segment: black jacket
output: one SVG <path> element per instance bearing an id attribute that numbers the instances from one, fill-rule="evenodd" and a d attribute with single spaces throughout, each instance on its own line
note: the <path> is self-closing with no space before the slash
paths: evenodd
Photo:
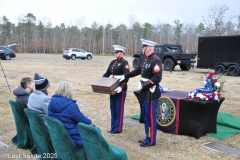
<path id="1" fill-rule="evenodd" d="M 162 77 L 162 63 L 158 56 L 156 54 L 152 53 L 150 56 L 146 57 L 144 62 L 137 68 L 131 72 L 125 74 L 125 78 L 129 78 L 134 77 L 141 74 L 141 78 L 148 79 L 148 81 L 142 81 L 142 88 L 139 95 L 140 96 L 139 99 L 142 100 L 148 100 L 146 101 L 155 100 L 159 98 L 160 98 L 161 94 L 159 87 L 159 82 L 161 81 Z M 156 87 L 154 91 L 155 92 L 150 92 L 150 90 L 149 89 L 155 85 Z"/>
<path id="2" fill-rule="evenodd" d="M 109 77 L 109 76 L 111 77 L 123 75 L 127 73 L 129 73 L 129 68 L 128 61 L 124 60 L 126 59 L 120 58 L 122 59 L 116 59 L 110 62 L 109 66 L 106 72 L 103 76 L 104 77 Z M 122 87 L 122 90 L 127 90 L 127 85 L 128 79 L 123 80 L 125 81 L 120 82 L 119 86 Z"/>

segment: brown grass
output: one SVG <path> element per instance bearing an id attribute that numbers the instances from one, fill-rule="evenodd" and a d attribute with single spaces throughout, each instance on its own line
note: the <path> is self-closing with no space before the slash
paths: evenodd
<path id="1" fill-rule="evenodd" d="M 116 135 L 112 135 L 107 133 L 110 127 L 109 95 L 103 94 L 93 93 L 90 84 L 103 75 L 113 57 L 99 56 L 95 56 L 91 61 L 78 59 L 76 61 L 63 59 L 61 55 L 37 54 L 17 54 L 17 58 L 7 61 L 0 61 L 2 65 L 9 84 L 12 90 L 19 85 L 19 82 L 22 77 L 29 76 L 33 77 L 34 73 L 37 72 L 48 79 L 51 83 L 50 96 L 54 93 L 55 87 L 60 80 L 67 80 L 71 82 L 75 89 L 74 94 L 74 98 L 82 105 L 80 108 L 83 113 L 91 118 L 101 129 L 104 136 L 109 143 L 122 148 L 127 151 L 128 156 L 130 160 L 157 160 L 161 159 L 176 160 L 194 160 L 229 159 L 240 159 L 240 157 L 210 150 L 202 147 L 203 143 L 211 141 L 220 143 L 240 149 L 240 133 L 225 140 L 221 141 L 205 136 L 203 136 L 198 139 L 189 136 L 169 134 L 157 131 L 157 145 L 154 147 L 143 148 L 139 147 L 138 140 L 144 137 L 144 126 L 137 121 L 130 118 L 132 116 L 139 113 L 139 105 L 133 93 L 137 88 L 138 77 L 131 78 L 128 84 L 129 88 L 125 104 L 124 129 L 123 133 Z M 23 159 L 23 153 L 28 154 L 29 150 L 18 149 L 10 141 L 12 137 L 16 134 L 14 119 L 8 100 L 16 98 L 9 91 L 2 71 L 0 71 L 0 141 L 8 145 L 8 147 L 0 148 L 0 159 L 10 159 L 7 157 L 21 154 L 19 158 L 14 159 Z M 192 69 L 184 75 L 177 66 L 174 72 L 170 73 L 163 70 L 163 79 L 161 83 L 162 86 L 188 92 L 203 86 L 203 79 L 200 77 L 205 74 L 208 70 L 200 69 Z M 240 118 L 239 99 L 239 90 L 240 82 L 238 77 L 223 76 L 222 78 L 226 81 L 224 88 L 226 92 L 224 96 L 226 98 L 221 106 L 219 111 L 229 113 Z M 126 57 L 132 70 L 132 57 Z"/>

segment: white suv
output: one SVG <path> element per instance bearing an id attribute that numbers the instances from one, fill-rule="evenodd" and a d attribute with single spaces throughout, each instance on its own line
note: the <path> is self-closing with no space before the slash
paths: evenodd
<path id="1" fill-rule="evenodd" d="M 75 60 L 77 58 L 81 58 L 83 60 L 87 59 L 88 60 L 92 59 L 93 57 L 92 53 L 84 51 L 84 50 L 77 48 L 68 48 L 64 50 L 63 53 L 63 58 L 67 58 L 65 59 L 68 60 L 71 58 L 73 60 Z"/>

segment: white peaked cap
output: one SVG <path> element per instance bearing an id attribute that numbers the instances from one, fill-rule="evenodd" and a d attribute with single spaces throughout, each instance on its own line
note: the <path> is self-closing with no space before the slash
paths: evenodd
<path id="1" fill-rule="evenodd" d="M 142 43 L 142 46 L 156 46 L 154 45 L 158 43 L 155 43 L 155 42 L 143 39 L 141 39 Z"/>
<path id="2" fill-rule="evenodd" d="M 127 48 L 117 45 L 113 45 L 114 50 L 113 53 L 115 53 L 119 51 L 121 51 L 125 52 L 125 49 Z"/>

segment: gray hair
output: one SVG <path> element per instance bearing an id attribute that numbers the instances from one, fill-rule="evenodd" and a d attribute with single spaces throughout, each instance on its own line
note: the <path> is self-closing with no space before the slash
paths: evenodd
<path id="1" fill-rule="evenodd" d="M 32 83 L 33 82 L 34 82 L 32 78 L 28 77 L 25 77 L 21 79 L 20 85 L 25 89 L 29 86 L 27 85 Z"/>
<path id="2" fill-rule="evenodd" d="M 73 98 L 73 90 L 72 86 L 69 82 L 65 81 L 61 81 L 58 85 L 56 89 L 56 90 L 55 94 L 58 95 L 64 96 L 71 99 Z"/>

